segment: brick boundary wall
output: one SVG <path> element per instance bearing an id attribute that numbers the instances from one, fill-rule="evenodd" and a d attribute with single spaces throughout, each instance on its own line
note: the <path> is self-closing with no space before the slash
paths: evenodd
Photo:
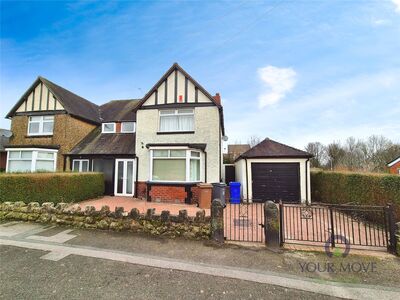
<path id="1" fill-rule="evenodd" d="M 153 208 L 147 210 L 146 214 L 140 214 L 136 207 L 129 212 L 124 211 L 123 207 L 116 207 L 114 212 L 107 206 L 103 206 L 100 210 L 96 211 L 94 206 L 88 206 L 83 210 L 77 205 L 72 205 L 68 203 L 58 203 L 55 207 L 53 202 L 46 202 L 41 205 L 37 202 L 31 202 L 27 204 L 23 202 L 4 202 L 0 204 L 0 221 L 11 220 L 17 220 L 35 222 L 39 223 L 65 225 L 80 228 L 109 230 L 122 231 L 141 232 L 153 235 L 171 237 L 171 238 L 180 237 L 202 240 L 210 238 L 211 222 L 211 217 L 205 216 L 205 210 L 196 212 L 196 217 L 189 217 L 186 210 L 180 210 L 178 216 L 171 215 L 169 211 L 162 211 L 160 215 L 156 215 Z"/>

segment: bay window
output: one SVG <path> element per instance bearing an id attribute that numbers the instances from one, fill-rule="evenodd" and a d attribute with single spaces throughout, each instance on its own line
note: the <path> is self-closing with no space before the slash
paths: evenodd
<path id="1" fill-rule="evenodd" d="M 194 131 L 194 109 L 178 109 L 174 110 L 160 110 L 159 132 L 165 132 Z"/>
<path id="2" fill-rule="evenodd" d="M 49 149 L 33 149 L 6 149 L 8 153 L 7 164 L 6 172 L 34 172 L 38 171 L 53 172 L 56 170 L 56 162 L 57 150 Z"/>
<path id="3" fill-rule="evenodd" d="M 51 135 L 53 134 L 54 122 L 54 116 L 31 116 L 29 117 L 28 128 L 28 135 Z"/>
<path id="4" fill-rule="evenodd" d="M 157 149 L 151 150 L 151 166 L 152 164 L 151 173 L 151 181 L 187 182 L 196 182 L 200 181 L 200 164 L 201 156 L 199 151 L 195 151 L 188 149 Z"/>

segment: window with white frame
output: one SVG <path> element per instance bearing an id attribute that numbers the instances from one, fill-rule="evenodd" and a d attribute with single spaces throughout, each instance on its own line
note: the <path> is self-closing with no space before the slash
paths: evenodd
<path id="1" fill-rule="evenodd" d="M 72 171 L 77 172 L 88 172 L 89 170 L 89 160 L 87 159 L 74 159 L 73 162 Z"/>
<path id="2" fill-rule="evenodd" d="M 51 135 L 53 134 L 54 122 L 54 116 L 31 116 L 29 117 L 28 128 L 28 135 Z"/>
<path id="3" fill-rule="evenodd" d="M 54 172 L 56 169 L 56 158 L 57 150 L 47 149 L 28 149 L 24 150 L 16 149 L 7 149 L 8 154 L 7 157 L 7 172 L 35 172 L 40 171 L 49 172 L 47 171 Z"/>
<path id="4" fill-rule="evenodd" d="M 124 133 L 131 133 L 135 132 L 135 122 L 122 122 L 121 125 L 121 132 Z"/>
<path id="5" fill-rule="evenodd" d="M 194 131 L 194 109 L 177 109 L 175 110 L 160 110 L 160 114 L 159 131 L 162 132 L 169 132 L 190 131 Z"/>
<path id="6" fill-rule="evenodd" d="M 116 131 L 116 124 L 114 123 L 102 123 L 102 133 L 115 133 Z"/>
<path id="7" fill-rule="evenodd" d="M 200 173 L 201 157 L 200 152 L 189 149 L 155 149 L 151 151 L 152 169 L 151 180 L 154 181 L 186 182 L 195 182 L 200 181 Z"/>

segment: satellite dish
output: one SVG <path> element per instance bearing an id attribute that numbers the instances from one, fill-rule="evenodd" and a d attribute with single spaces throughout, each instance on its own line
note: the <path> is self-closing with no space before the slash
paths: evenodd
<path id="1" fill-rule="evenodd" d="M 224 141 L 228 141 L 228 136 L 222 136 L 222 140 Z"/>

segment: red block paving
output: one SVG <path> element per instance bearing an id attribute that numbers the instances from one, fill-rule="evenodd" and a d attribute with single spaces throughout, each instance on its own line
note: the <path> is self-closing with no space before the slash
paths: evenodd
<path id="1" fill-rule="evenodd" d="M 178 215 L 180 210 L 187 210 L 189 216 L 195 216 L 197 212 L 203 210 L 194 205 L 182 204 L 163 203 L 149 202 L 142 200 L 130 197 L 114 196 L 105 196 L 104 198 L 88 200 L 78 203 L 83 210 L 87 206 L 94 206 L 96 210 L 100 210 L 103 205 L 109 206 L 112 211 L 117 207 L 124 207 L 124 211 L 129 211 L 134 208 L 137 208 L 141 213 L 145 213 L 149 208 L 153 208 L 156 210 L 156 214 L 160 214 L 164 210 L 169 210 L 172 215 Z M 206 216 L 210 215 L 210 209 L 205 209 Z"/>

